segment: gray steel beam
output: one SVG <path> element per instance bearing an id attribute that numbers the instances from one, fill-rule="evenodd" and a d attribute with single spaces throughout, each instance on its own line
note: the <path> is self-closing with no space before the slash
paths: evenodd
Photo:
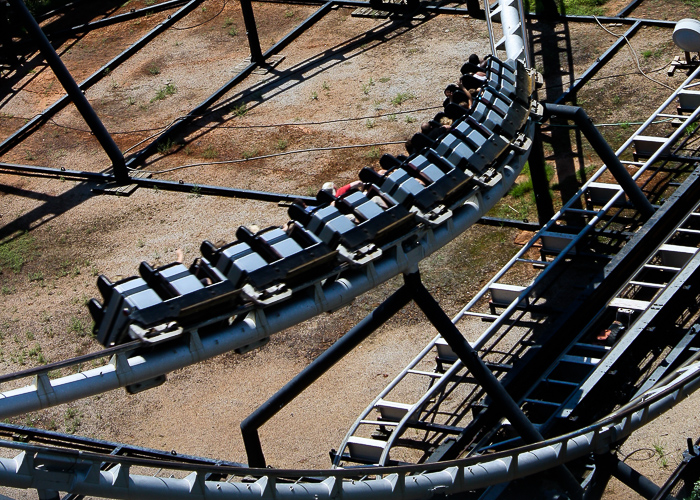
<path id="1" fill-rule="evenodd" d="M 638 20 L 621 36 L 599 57 L 588 67 L 580 77 L 576 79 L 566 92 L 565 92 L 554 101 L 555 104 L 565 103 L 573 95 L 574 95 L 610 60 L 625 43 L 625 39 L 634 35 L 642 26 L 642 22 Z"/>
<path id="2" fill-rule="evenodd" d="M 277 500 L 331 500 L 338 497 L 347 500 L 422 500 L 437 493 L 450 495 L 521 478 L 544 471 L 595 452 L 602 453 L 669 409 L 700 387 L 700 363 L 695 363 L 678 370 L 673 381 L 648 393 L 642 402 L 618 412 L 590 426 L 556 438 L 504 452 L 447 462 L 391 467 L 371 467 L 323 470 L 246 469 L 231 467 L 191 466 L 181 463 L 51 449 L 8 441 L 0 442 L 3 447 L 21 451 L 14 459 L 0 458 L 0 484 L 13 488 L 50 489 L 107 498 L 138 500 L 152 500 L 156 498 L 183 500 L 215 498 L 221 500 L 252 500 L 262 498 Z M 137 466 L 193 472 L 183 479 L 131 474 L 129 469 Z M 260 478 L 255 483 L 212 481 L 205 480 L 207 472 Z M 277 478 L 300 478 L 296 483 L 278 482 Z M 303 482 L 304 477 L 325 478 L 322 482 Z M 108 470 L 99 470 L 102 463 L 117 464 Z M 349 481 L 343 478 L 363 478 Z"/>
<path id="3" fill-rule="evenodd" d="M 327 349 L 301 372 L 245 419 L 240 425 L 249 465 L 253 467 L 266 467 L 264 456 L 257 429 L 265 423 L 363 341 L 371 334 L 402 309 L 412 298 L 412 288 L 407 284 L 400 288 L 331 346 Z"/>
<path id="4" fill-rule="evenodd" d="M 302 200 L 308 205 L 316 205 L 320 202 L 314 197 L 243 189 L 183 182 L 134 177 L 129 179 L 129 183 L 148 188 L 189 193 L 196 192 L 202 195 L 210 195 L 278 203 L 289 203 L 295 200 Z M 71 170 L 63 168 L 59 169 L 54 168 L 4 163 L 0 163 L 0 171 L 9 171 L 22 175 L 45 176 L 69 178 L 88 181 L 107 183 L 115 181 L 113 174 Z"/>
<path id="5" fill-rule="evenodd" d="M 555 22 L 559 21 L 589 23 L 631 23 L 640 22 L 645 26 L 653 26 L 674 29 L 677 22 L 675 21 L 652 19 L 625 17 L 596 16 L 580 15 L 568 15 L 563 16 L 555 14 L 553 18 L 551 14 L 537 14 L 530 12 L 525 17 L 536 19 L 542 19 L 548 21 Z"/>
<path id="6" fill-rule="evenodd" d="M 291 299 L 276 305 L 250 312 L 247 319 L 202 336 L 193 331 L 187 340 L 180 339 L 140 355 L 128 357 L 124 354 L 114 356 L 109 364 L 71 376 L 50 380 L 46 371 L 38 375 L 34 384 L 0 393 L 0 418 L 16 415 L 67 402 L 153 379 L 169 372 L 236 349 L 259 342 L 273 334 L 326 311 L 336 310 L 350 303 L 353 299 L 392 277 L 414 269 L 420 261 L 455 238 L 482 217 L 507 191 L 527 160 L 527 155 L 509 156 L 511 163 L 499 166 L 502 178 L 477 200 L 473 200 L 454 210 L 449 222 L 434 228 L 420 226 L 404 237 L 411 239 L 412 245 L 405 250 L 399 241 L 394 251 L 388 252 L 365 268 L 346 272 L 341 280 L 329 280 L 322 286 L 315 287 L 315 292 L 294 294 Z M 524 129 L 527 136 L 531 137 L 533 128 L 531 124 Z"/>

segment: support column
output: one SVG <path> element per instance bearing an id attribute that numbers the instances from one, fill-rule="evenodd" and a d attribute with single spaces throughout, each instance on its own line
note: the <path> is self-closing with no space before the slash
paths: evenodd
<path id="1" fill-rule="evenodd" d="M 255 20 L 251 0 L 241 0 L 241 7 L 250 48 L 251 56 L 251 62 L 260 64 L 264 61 L 261 49 Z"/>
<path id="2" fill-rule="evenodd" d="M 411 290 L 405 285 L 400 288 L 330 347 L 325 351 L 274 395 L 264 403 L 241 423 L 241 430 L 248 460 L 248 467 L 265 468 L 266 464 L 257 429 L 265 423 L 346 355 L 356 347 L 378 328 L 397 313 L 412 299 Z"/>
<path id="3" fill-rule="evenodd" d="M 37 43 L 43 56 L 64 88 L 111 161 L 115 179 L 120 183 L 127 183 L 129 178 L 125 163 L 124 156 L 84 95 L 34 18 L 31 14 L 22 0 L 8 0 L 30 35 Z"/>
<path id="4" fill-rule="evenodd" d="M 413 299 L 429 320 L 447 342 L 450 347 L 469 371 L 473 375 L 503 414 L 527 443 L 543 441 L 543 437 L 525 415 L 520 407 L 513 399 L 500 382 L 484 363 L 469 343 L 421 282 L 419 272 L 404 275 L 406 286 L 415 291 Z M 563 464 L 554 469 L 562 483 L 567 494 L 573 498 L 578 499 L 582 498 L 582 490 L 579 483 Z"/>
<path id="5" fill-rule="evenodd" d="M 560 116 L 573 121 L 585 136 L 627 195 L 633 205 L 640 213 L 645 220 L 650 218 L 655 212 L 652 205 L 618 158 L 582 108 L 577 106 L 573 106 L 544 103 L 546 118 L 553 116 Z"/>

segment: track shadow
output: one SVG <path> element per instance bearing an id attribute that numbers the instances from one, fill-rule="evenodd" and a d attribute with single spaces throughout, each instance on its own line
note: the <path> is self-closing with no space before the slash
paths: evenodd
<path id="1" fill-rule="evenodd" d="M 0 227 L 0 242 L 6 238 L 11 239 L 21 232 L 34 230 L 50 221 L 74 208 L 96 194 L 91 191 L 91 183 L 81 182 L 63 193 L 53 196 L 2 184 L 0 184 L 0 192 L 11 195 L 42 201 L 43 203 L 26 213 Z M 0 217 L 7 214 L 0 213 Z"/>
<path id="2" fill-rule="evenodd" d="M 205 135 L 210 129 L 201 128 L 214 123 L 221 124 L 234 118 L 223 119 L 228 112 L 228 107 L 234 102 L 249 99 L 256 101 L 249 109 L 292 89 L 305 80 L 336 65 L 349 60 L 411 30 L 431 17 L 426 15 L 424 20 L 415 21 L 408 19 L 390 20 L 371 30 L 344 41 L 284 71 L 271 70 L 273 76 L 269 79 L 242 91 L 225 100 L 207 113 L 190 124 L 184 134 L 200 131 L 191 141 Z M 0 239 L 6 238 L 20 231 L 32 230 L 65 213 L 96 194 L 90 191 L 91 183 L 84 182 L 57 196 L 50 196 L 0 184 L 0 192 L 45 201 L 42 205 L 0 227 Z M 362 49 L 348 56 L 348 53 L 358 49 Z M 261 94 L 269 94 L 262 100 Z"/>
<path id="3" fill-rule="evenodd" d="M 40 76 L 41 72 L 49 69 L 43 57 L 38 51 L 38 44 L 23 32 L 21 24 L 15 19 L 11 10 L 0 11 L 0 53 L 11 63 L 10 70 L 0 75 L 0 109 L 7 103 L 9 99 L 25 87 L 32 81 Z M 56 11 L 56 15 L 52 16 L 49 21 L 43 24 L 42 30 L 49 36 L 53 47 L 61 47 L 60 55 L 71 49 L 89 31 L 76 35 L 69 35 L 51 36 L 51 32 L 59 32 L 75 26 L 79 26 L 95 20 L 110 17 L 120 8 L 123 2 L 119 0 L 107 0 L 98 2 L 74 2 Z M 43 16 L 35 16 L 40 22 Z M 24 80 L 21 86 L 17 86 Z"/>
<path id="4" fill-rule="evenodd" d="M 213 129 L 212 124 L 222 125 L 236 117 L 224 118 L 230 111 L 230 106 L 235 103 L 246 101 L 248 111 L 265 102 L 291 90 L 304 81 L 373 49 L 390 40 L 406 33 L 434 17 L 426 14 L 423 19 L 402 18 L 390 20 L 372 29 L 334 46 L 288 69 L 281 71 L 269 68 L 272 77 L 239 92 L 227 98 L 199 117 L 192 120 L 184 129 L 171 138 L 183 148 L 186 142 L 192 142 L 204 136 Z M 145 166 L 155 163 L 159 158 L 151 160 L 140 161 L 139 164 Z M 141 152 L 137 151 L 126 159 L 137 157 Z M 162 140 L 164 136 L 159 136 L 154 142 Z"/>
<path id="5" fill-rule="evenodd" d="M 562 90 L 572 84 L 575 80 L 569 24 L 565 17 L 566 9 L 563 0 L 537 0 L 536 5 L 537 18 L 531 18 L 529 23 L 531 48 L 538 71 L 542 73 L 544 80 L 544 95 L 541 100 L 547 102 L 553 102 L 562 94 Z M 573 146 L 567 121 L 552 119 L 548 127 L 543 127 L 541 137 L 542 142 L 549 144 L 553 152 L 544 160 L 554 160 L 562 201 L 569 200 L 578 192 L 579 184 L 576 175 L 577 165 L 582 172 L 584 167 L 582 149 L 581 135 L 578 129 L 574 129 L 575 150 Z M 567 104 L 576 105 L 576 97 L 574 93 Z"/>

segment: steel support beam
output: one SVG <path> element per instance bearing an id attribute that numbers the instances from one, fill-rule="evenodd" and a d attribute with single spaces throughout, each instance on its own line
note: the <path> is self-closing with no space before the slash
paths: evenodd
<path id="1" fill-rule="evenodd" d="M 644 219 L 648 219 L 655 213 L 655 209 L 622 164 L 619 159 L 592 122 L 582 107 L 556 104 L 544 103 L 546 117 L 559 116 L 573 121 L 586 137 L 591 145 L 625 192 L 633 205 L 640 213 Z"/>
<path id="2" fill-rule="evenodd" d="M 100 68 L 79 85 L 80 90 L 84 92 L 105 77 L 107 69 L 114 70 L 159 34 L 179 20 L 203 0 L 190 0 L 187 4 L 151 30 L 128 48 Z M 66 94 L 28 122 L 0 143 L 0 156 L 6 153 L 25 138 L 36 128 L 70 103 L 71 97 Z"/>
<path id="3" fill-rule="evenodd" d="M 480 384 L 503 414 L 518 432 L 525 442 L 532 443 L 543 441 L 543 437 L 493 373 L 487 368 L 484 362 L 421 282 L 419 272 L 405 275 L 405 281 L 407 286 L 414 291 L 413 299 L 435 328 L 447 342 L 450 347 L 464 365 Z M 562 481 L 561 485 L 572 498 L 582 498 L 582 491 L 579 483 L 565 466 L 561 465 L 555 468 L 555 472 Z"/>
<path id="4" fill-rule="evenodd" d="M 615 17 L 619 17 L 623 18 L 628 16 L 641 2 L 643 0 L 632 0 L 619 12 L 617 13 Z"/>
<path id="5" fill-rule="evenodd" d="M 410 288 L 406 284 L 395 292 L 387 299 L 325 351 L 274 395 L 264 403 L 244 420 L 240 425 L 243 439 L 250 467 L 266 467 L 266 464 L 257 429 L 265 423 L 363 341 L 371 334 L 402 309 L 412 298 Z"/>
<path id="6" fill-rule="evenodd" d="M 217 186 L 156 179 L 140 178 L 135 177 L 129 179 L 129 183 L 138 185 L 140 187 L 158 189 L 168 191 L 185 192 L 189 193 L 196 192 L 202 195 L 212 195 L 226 197 L 278 203 L 283 202 L 291 202 L 298 199 L 303 201 L 308 205 L 315 205 L 320 202 L 314 197 L 303 196 L 292 194 L 268 192 Z M 61 169 L 4 163 L 0 163 L 0 170 L 16 172 L 21 175 L 48 176 L 59 178 L 67 178 L 104 183 L 114 182 L 116 180 L 113 175 L 106 173 L 68 170 L 63 168 Z"/>
<path id="7" fill-rule="evenodd" d="M 571 22 L 594 23 L 600 22 L 601 23 L 634 23 L 639 21 L 645 26 L 653 26 L 667 28 L 674 28 L 677 22 L 675 21 L 652 19 L 646 19 L 642 18 L 599 16 L 575 15 L 558 15 L 555 13 L 553 18 L 551 13 L 539 14 L 530 12 L 526 14 L 526 18 L 539 19 L 551 22 Z"/>
<path id="8" fill-rule="evenodd" d="M 246 34 L 248 38 L 249 45 L 251 56 L 251 62 L 259 64 L 263 62 L 265 58 L 264 58 L 262 53 L 258 35 L 257 28 L 252 7 L 251 0 L 241 0 L 240 3 L 246 29 Z"/>
<path id="9" fill-rule="evenodd" d="M 576 79 L 566 92 L 565 92 L 554 101 L 555 104 L 560 104 L 566 102 L 582 88 L 617 52 L 625 43 L 625 39 L 634 35 L 642 26 L 642 21 L 638 20 L 621 36 L 599 57 L 588 67 L 580 77 Z"/>
<path id="10" fill-rule="evenodd" d="M 123 183 L 128 181 L 128 175 L 123 154 L 120 150 L 69 72 L 36 21 L 31 14 L 22 0 L 8 0 L 28 32 L 36 41 L 43 56 L 66 91 L 107 155 L 112 163 L 112 167 L 117 181 Z"/>
<path id="11" fill-rule="evenodd" d="M 611 461 L 610 468 L 612 475 L 634 491 L 646 499 L 651 499 L 660 491 L 660 487 L 625 463 L 610 454 L 605 457 Z M 675 500 L 671 497 L 665 497 L 664 500 Z"/>

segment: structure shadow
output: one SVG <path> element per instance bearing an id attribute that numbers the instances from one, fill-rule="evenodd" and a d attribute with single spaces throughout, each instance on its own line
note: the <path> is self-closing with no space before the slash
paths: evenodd
<path id="1" fill-rule="evenodd" d="M 561 95 L 564 88 L 572 85 L 575 79 L 569 23 L 566 18 L 566 8 L 562 0 L 537 0 L 536 5 L 536 17 L 529 20 L 531 49 L 539 71 L 543 74 L 544 82 L 544 95 L 540 97 L 543 102 L 555 102 Z M 552 154 L 543 158 L 554 161 L 562 200 L 569 200 L 578 192 L 579 184 L 576 175 L 577 167 L 582 172 L 584 167 L 583 161 L 581 133 L 574 128 L 575 149 L 572 144 L 571 131 L 566 121 L 552 119 L 549 126 L 543 130 L 539 138 L 550 146 Z M 576 105 L 576 95 L 572 94 L 566 104 Z"/>
<path id="2" fill-rule="evenodd" d="M 191 141 L 205 135 L 212 128 L 202 129 L 214 123 L 220 124 L 228 121 L 223 118 L 231 103 L 263 94 L 271 94 L 253 104 L 251 109 L 264 102 L 290 90 L 303 81 L 332 67 L 368 51 L 408 31 L 429 18 L 427 15 L 425 20 L 414 22 L 410 19 L 391 20 L 371 30 L 344 41 L 284 71 L 277 71 L 271 68 L 272 77 L 227 99 L 211 110 L 193 121 L 183 135 L 199 132 Z M 58 196 L 50 196 L 5 185 L 0 185 L 0 192 L 21 196 L 43 201 L 42 205 L 33 209 L 14 220 L 0 227 L 0 239 L 8 238 L 19 231 L 33 230 L 63 214 L 95 195 L 90 189 L 93 183 L 83 182 Z M 362 49 L 349 56 L 347 54 L 359 48 Z"/>
<path id="3" fill-rule="evenodd" d="M 371 30 L 339 43 L 332 47 L 303 61 L 288 69 L 281 71 L 270 67 L 271 78 L 240 91 L 227 98 L 200 116 L 195 118 L 181 131 L 171 138 L 183 148 L 189 142 L 199 139 L 216 128 L 211 124 L 222 125 L 236 117 L 224 118 L 230 111 L 230 106 L 235 103 L 245 101 L 247 105 L 247 110 L 251 110 L 265 102 L 292 90 L 301 83 L 342 63 L 348 61 L 416 28 L 433 17 L 426 14 L 425 19 L 415 20 L 411 18 L 390 20 Z M 146 166 L 154 163 L 159 159 L 140 161 L 139 164 Z M 127 157 L 128 160 L 141 154 L 143 149 Z M 153 140 L 157 142 L 163 140 L 163 135 Z"/>
<path id="4" fill-rule="evenodd" d="M 38 51 L 38 45 L 30 38 L 20 31 L 21 27 L 9 12 L 8 18 L 0 19 L 0 29 L 7 30 L 3 35 L 0 44 L 0 51 L 4 52 L 7 58 L 16 60 L 13 67 L 0 78 L 0 110 L 15 95 L 40 76 L 43 71 L 50 70 L 43 57 Z M 42 30 L 48 35 L 54 48 L 61 47 L 59 55 L 65 53 L 75 46 L 90 30 L 75 35 L 65 34 L 57 36 L 51 36 L 51 32 L 57 32 L 95 20 L 109 17 L 117 11 L 123 2 L 112 0 L 97 2 L 74 2 L 59 10 L 58 14 L 42 26 Z M 41 21 L 43 16 L 34 16 Z"/>
<path id="5" fill-rule="evenodd" d="M 42 201 L 43 203 L 35 208 L 0 227 L 0 241 L 9 241 L 15 238 L 24 231 L 30 231 L 40 227 L 81 204 L 96 194 L 91 191 L 90 183 L 82 182 L 63 193 L 53 196 L 2 184 L 0 184 L 0 192 L 11 195 Z"/>

